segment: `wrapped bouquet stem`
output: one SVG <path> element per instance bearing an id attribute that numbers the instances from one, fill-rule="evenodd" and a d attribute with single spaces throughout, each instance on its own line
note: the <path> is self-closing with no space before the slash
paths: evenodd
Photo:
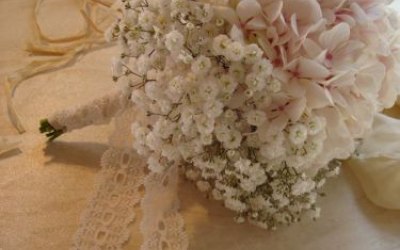
<path id="1" fill-rule="evenodd" d="M 166 0 L 120 0 L 122 17 L 115 22 L 105 36 L 110 40 L 117 40 L 121 49 L 113 60 L 113 80 L 122 86 L 118 91 L 71 111 L 60 112 L 42 123 L 41 130 L 52 139 L 68 131 L 108 120 L 114 116 L 118 117 L 113 146 L 103 160 L 103 180 L 98 188 L 98 193 L 87 213 L 76 242 L 77 247 L 119 247 L 126 238 L 126 226 L 132 218 L 126 210 L 139 202 L 139 186 L 144 185 L 146 194 L 141 203 L 146 212 L 141 225 L 146 239 L 142 249 L 185 249 L 188 245 L 178 207 L 176 185 L 179 175 L 188 179 L 202 192 L 236 213 L 235 221 L 239 223 L 249 222 L 265 229 L 274 229 L 297 222 L 305 215 L 315 219 L 320 216 L 317 200 L 326 179 L 338 174 L 341 160 L 349 158 L 363 139 L 371 133 L 374 117 L 384 109 L 393 106 L 399 93 L 399 18 L 387 7 L 390 1 L 374 0 L 348 0 L 342 1 L 320 0 L 216 0 L 212 1 Z M 118 197 L 118 208 L 125 212 L 116 212 L 111 203 L 114 196 Z M 106 226 L 106 210 L 114 216 Z M 105 217 L 94 216 L 99 213 Z"/>
<path id="2" fill-rule="evenodd" d="M 71 109 L 66 109 L 56 113 L 47 119 L 41 121 L 40 132 L 45 133 L 49 140 L 53 140 L 64 133 L 85 127 L 91 125 L 95 125 L 107 123 L 119 113 L 123 111 L 127 106 L 129 102 L 129 92 L 119 89 L 118 89 L 106 95 L 80 106 L 74 107 Z"/>

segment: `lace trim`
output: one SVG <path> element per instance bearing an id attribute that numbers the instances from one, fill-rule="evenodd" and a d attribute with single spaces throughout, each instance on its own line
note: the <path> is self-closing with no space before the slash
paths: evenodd
<path id="1" fill-rule="evenodd" d="M 82 217 L 79 229 L 74 240 L 74 249 L 121 249 L 122 245 L 129 239 L 129 233 L 128 226 L 135 219 L 134 207 L 139 204 L 141 198 L 141 194 L 140 190 L 144 182 L 144 165 L 133 151 L 111 148 L 102 156 L 102 169 L 98 176 L 97 186 L 95 194 Z"/>
<path id="2" fill-rule="evenodd" d="M 158 249 L 183 250 L 188 248 L 189 243 L 185 231 L 183 217 L 178 213 L 179 205 L 179 201 L 177 196 L 178 178 L 178 174 L 177 167 L 171 167 L 165 174 L 150 174 L 146 177 L 145 184 L 145 188 L 146 192 L 141 204 L 142 209 L 144 212 L 144 217 L 141 223 L 141 231 L 144 237 L 144 241 L 141 250 L 154 250 Z"/>
<path id="3" fill-rule="evenodd" d="M 132 150 L 132 139 L 130 131 L 133 120 L 140 119 L 132 106 L 127 105 L 116 119 L 114 133 L 110 139 L 111 148 L 103 154 L 101 165 L 102 169 L 98 175 L 96 191 L 81 219 L 80 227 L 75 236 L 73 249 L 83 250 L 88 249 L 111 249 L 116 250 L 121 249 L 123 245 L 130 237 L 129 224 L 135 219 L 134 207 L 141 203 L 143 216 L 140 227 L 144 239 L 141 249 L 146 250 L 170 249 L 175 250 L 187 250 L 189 243 L 184 228 L 184 219 L 179 213 L 179 202 L 177 194 L 178 182 L 178 172 L 177 167 L 172 167 L 162 174 L 147 173 L 144 161 Z M 141 191 L 143 187 L 145 191 L 144 198 Z"/>

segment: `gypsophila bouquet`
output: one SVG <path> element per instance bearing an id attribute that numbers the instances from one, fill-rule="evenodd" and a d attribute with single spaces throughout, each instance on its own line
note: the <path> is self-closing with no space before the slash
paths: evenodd
<path id="1" fill-rule="evenodd" d="M 305 212 L 313 218 L 319 217 L 320 210 L 316 205 L 317 197 L 327 178 L 337 175 L 339 171 L 339 159 L 345 159 L 352 155 L 359 140 L 369 132 L 375 114 L 393 105 L 399 92 L 397 81 L 399 77 L 398 51 L 399 45 L 397 16 L 386 7 L 390 1 L 379 0 L 172 0 L 121 0 L 122 18 L 113 25 L 106 35 L 109 40 L 119 40 L 121 51 L 113 63 L 113 79 L 128 87 L 129 98 L 142 114 L 132 126 L 135 150 L 147 159 L 148 167 L 152 172 L 162 173 L 171 166 L 179 165 L 184 175 L 196 185 L 198 189 L 237 213 L 236 222 L 249 221 L 261 227 L 271 229 L 298 221 Z"/>

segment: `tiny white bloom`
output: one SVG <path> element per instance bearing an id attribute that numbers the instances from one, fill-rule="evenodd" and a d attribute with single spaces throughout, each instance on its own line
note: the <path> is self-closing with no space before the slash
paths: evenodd
<path id="1" fill-rule="evenodd" d="M 311 180 L 299 180 L 293 185 L 292 186 L 292 194 L 296 196 L 302 195 L 309 192 L 315 188 L 315 182 Z"/>
<path id="2" fill-rule="evenodd" d="M 289 128 L 289 138 L 292 143 L 296 145 L 300 145 L 304 143 L 306 141 L 308 134 L 307 128 L 304 124 L 298 123 Z"/>
<path id="3" fill-rule="evenodd" d="M 261 59 L 261 60 L 254 64 L 252 68 L 253 72 L 260 74 L 265 77 L 271 75 L 273 70 L 273 66 L 271 62 L 267 59 Z"/>
<path id="4" fill-rule="evenodd" d="M 247 45 L 244 49 L 244 59 L 247 64 L 253 64 L 257 62 L 262 59 L 263 51 L 255 44 L 249 44 L 251 45 Z"/>
<path id="5" fill-rule="evenodd" d="M 207 57 L 202 55 L 198 57 L 197 57 L 193 63 L 191 67 L 191 69 L 194 73 L 199 75 L 203 75 L 207 74 L 211 67 L 211 60 Z"/>
<path id="6" fill-rule="evenodd" d="M 314 116 L 307 122 L 308 132 L 311 135 L 315 135 L 319 133 L 325 126 L 326 125 L 326 121 L 325 118 L 316 116 Z"/>
<path id="7" fill-rule="evenodd" d="M 271 92 L 272 93 L 276 93 L 280 91 L 281 91 L 282 87 L 282 85 L 280 81 L 274 78 L 270 79 L 272 80 L 267 81 L 266 86 L 267 91 Z"/>
<path id="8" fill-rule="evenodd" d="M 239 147 L 241 143 L 242 139 L 242 137 L 241 133 L 237 130 L 232 130 L 228 131 L 227 137 L 223 144 L 226 149 L 235 149 Z"/>
<path id="9" fill-rule="evenodd" d="M 208 81 L 200 86 L 200 93 L 199 93 L 203 98 L 207 100 L 211 100 L 215 99 L 219 92 L 219 90 L 217 86 L 212 79 L 210 83 L 210 81 Z"/>
<path id="10" fill-rule="evenodd" d="M 148 30 L 152 28 L 154 23 L 154 21 L 156 18 L 155 14 L 147 9 L 141 12 L 140 13 L 138 19 L 138 24 L 144 29 Z"/>
<path id="11" fill-rule="evenodd" d="M 237 212 L 244 212 L 247 208 L 246 204 L 236 199 L 228 198 L 230 199 L 226 199 L 224 203 L 227 208 Z"/>
<path id="12" fill-rule="evenodd" d="M 216 55 L 224 55 L 228 49 L 228 48 L 232 41 L 230 39 L 227 35 L 218 35 L 218 36 L 214 38 L 212 46 L 214 53 L 216 53 Z"/>
<path id="13" fill-rule="evenodd" d="M 173 52 L 181 50 L 183 46 L 185 41 L 184 36 L 179 32 L 180 31 L 174 30 L 172 31 L 166 35 L 165 45 L 169 51 Z"/>
<path id="14" fill-rule="evenodd" d="M 157 173 L 162 173 L 165 168 L 166 167 L 162 164 L 160 162 L 159 156 L 155 155 L 151 155 L 148 159 L 147 161 L 148 167 L 152 172 Z"/>
<path id="15" fill-rule="evenodd" d="M 244 49 L 241 43 L 237 42 L 233 42 L 229 44 L 225 52 L 224 53 L 225 56 L 228 60 L 236 62 L 242 60 L 242 59 L 244 55 Z"/>

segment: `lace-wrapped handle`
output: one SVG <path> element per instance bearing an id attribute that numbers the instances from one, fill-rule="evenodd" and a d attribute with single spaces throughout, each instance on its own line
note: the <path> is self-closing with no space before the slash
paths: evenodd
<path id="1" fill-rule="evenodd" d="M 40 132 L 46 134 L 50 141 L 55 139 L 65 133 L 91 125 L 107 123 L 127 106 L 129 102 L 129 92 L 125 90 L 117 89 L 106 95 L 80 106 L 71 109 L 67 109 L 57 112 L 48 118 L 41 121 L 40 124 Z"/>

